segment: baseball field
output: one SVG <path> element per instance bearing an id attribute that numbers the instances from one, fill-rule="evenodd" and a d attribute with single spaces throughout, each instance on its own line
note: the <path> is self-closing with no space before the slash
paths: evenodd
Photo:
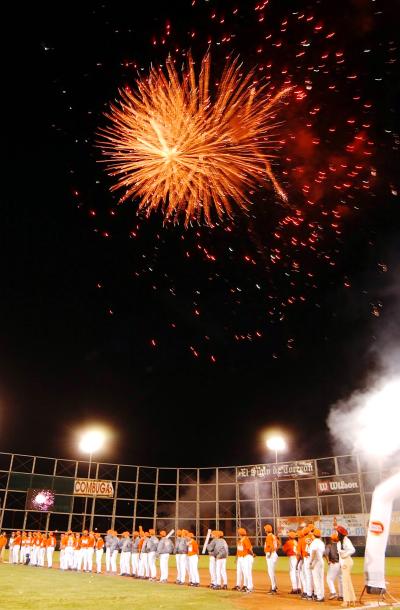
<path id="1" fill-rule="evenodd" d="M 279 596 L 267 596 L 268 586 L 264 557 L 256 557 L 253 571 L 255 590 L 252 594 L 245 594 L 230 590 L 226 591 L 214 591 L 207 588 L 209 581 L 207 557 L 200 557 L 200 572 L 202 587 L 196 588 L 172 584 L 175 579 L 174 558 L 170 562 L 170 584 L 161 584 L 124 577 L 70 572 L 63 573 L 57 569 L 51 569 L 7 564 L 7 553 L 4 562 L 0 566 L 0 610 L 156 610 L 266 610 L 291 610 L 315 608 L 315 603 L 304 601 L 288 593 L 290 589 L 286 558 L 279 558 L 277 568 Z M 388 586 L 391 594 L 400 599 L 400 558 L 388 558 L 386 561 Z M 355 558 L 353 573 L 353 581 L 358 595 L 363 587 L 363 558 Z M 228 566 L 229 589 L 235 585 L 235 558 L 230 556 Z M 326 601 L 323 607 L 329 609 L 340 608 L 340 602 Z M 364 598 L 364 603 L 370 603 L 377 598 L 369 596 Z M 56 553 L 54 566 L 58 567 L 58 558 Z"/>

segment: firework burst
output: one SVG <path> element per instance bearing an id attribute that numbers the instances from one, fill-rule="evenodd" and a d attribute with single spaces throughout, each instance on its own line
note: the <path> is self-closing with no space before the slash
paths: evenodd
<path id="1" fill-rule="evenodd" d="M 157 209 L 162 209 L 166 220 L 177 221 L 184 216 L 186 226 L 193 220 L 211 225 L 214 217 L 232 216 L 234 206 L 246 210 L 249 204 L 251 191 L 270 182 L 280 197 L 285 198 L 285 194 L 273 172 L 271 164 L 279 147 L 277 135 L 279 104 L 291 88 L 287 87 L 272 95 L 266 83 L 259 85 L 255 83 L 253 70 L 244 75 L 238 59 L 228 60 L 214 96 L 210 92 L 210 56 L 207 52 L 202 61 L 198 80 L 191 55 L 180 75 L 170 57 L 166 63 L 166 73 L 160 68 L 152 68 L 147 79 L 138 79 L 136 91 L 126 88 L 120 92 L 120 98 L 107 115 L 110 124 L 101 130 L 100 145 L 109 174 L 117 179 L 111 190 L 125 190 L 120 200 L 139 199 L 139 209 L 148 214 Z"/>

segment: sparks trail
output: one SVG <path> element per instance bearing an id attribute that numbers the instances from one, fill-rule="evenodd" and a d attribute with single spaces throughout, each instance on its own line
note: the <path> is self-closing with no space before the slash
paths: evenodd
<path id="1" fill-rule="evenodd" d="M 281 100 L 289 93 L 292 87 L 285 87 L 273 95 L 266 84 L 255 86 L 253 70 L 243 77 L 238 59 L 228 59 L 214 95 L 210 94 L 210 78 L 211 60 L 208 52 L 202 60 L 198 81 L 191 54 L 180 76 L 170 56 L 166 63 L 166 74 L 159 68 L 152 68 L 147 79 L 138 79 L 136 91 L 126 88 L 120 92 L 120 98 L 106 115 L 111 124 L 100 130 L 100 144 L 108 172 L 118 180 L 111 190 L 126 189 L 119 201 L 140 198 L 139 208 L 148 214 L 161 207 L 166 220 L 178 221 L 183 215 L 186 227 L 192 220 L 212 225 L 215 211 L 217 219 L 232 215 L 234 206 L 246 211 L 250 203 L 250 191 L 269 182 L 281 198 L 287 198 L 270 164 L 280 146 L 277 136 L 279 124 L 276 118 Z"/>

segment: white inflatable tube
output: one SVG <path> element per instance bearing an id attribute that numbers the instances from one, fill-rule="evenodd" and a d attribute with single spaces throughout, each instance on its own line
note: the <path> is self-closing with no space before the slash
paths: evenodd
<path id="1" fill-rule="evenodd" d="M 390 527 L 393 502 L 397 497 L 400 497 L 400 471 L 376 487 L 373 493 L 365 552 L 364 570 L 365 576 L 365 584 L 369 593 L 375 593 L 386 589 L 385 574 L 385 554 Z"/>

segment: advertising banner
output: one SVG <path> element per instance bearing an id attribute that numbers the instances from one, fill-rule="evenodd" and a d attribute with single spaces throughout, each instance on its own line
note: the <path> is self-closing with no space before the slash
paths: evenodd
<path id="1" fill-rule="evenodd" d="M 369 520 L 369 514 L 357 513 L 359 514 L 334 515 L 278 518 L 277 522 L 278 530 L 278 535 L 285 537 L 290 530 L 295 530 L 303 525 L 313 523 L 317 528 L 321 530 L 322 537 L 330 537 L 336 526 L 340 524 L 348 530 L 350 537 L 366 536 Z M 400 511 L 393 511 L 389 535 L 400 535 Z"/>
<path id="2" fill-rule="evenodd" d="M 75 479 L 74 484 L 74 495 L 89 496 L 110 497 L 114 496 L 113 482 L 104 480 L 80 479 Z"/>
<path id="3" fill-rule="evenodd" d="M 334 476 L 317 480 L 317 489 L 319 495 L 334 495 L 352 493 L 360 493 L 359 478 L 355 475 L 350 476 Z"/>
<path id="4" fill-rule="evenodd" d="M 263 480 L 273 481 L 272 480 L 303 478 L 315 476 L 315 465 L 313 460 L 305 460 L 301 461 L 298 461 L 274 464 L 257 465 L 238 467 L 237 470 L 237 477 L 238 481 L 243 480 L 255 479 L 259 478 Z"/>

